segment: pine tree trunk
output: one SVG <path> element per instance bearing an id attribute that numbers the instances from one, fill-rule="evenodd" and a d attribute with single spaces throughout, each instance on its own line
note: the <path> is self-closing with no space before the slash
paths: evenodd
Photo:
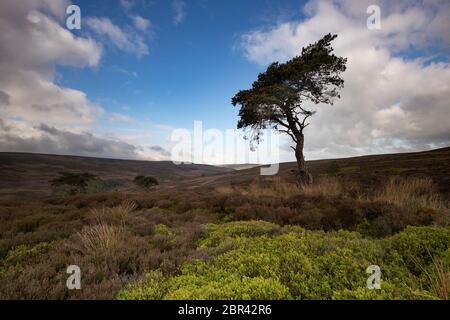
<path id="1" fill-rule="evenodd" d="M 304 141 L 304 136 L 302 135 L 298 135 L 297 137 L 296 135 L 297 141 L 297 142 L 295 150 L 295 155 L 297 160 L 298 170 L 297 176 L 299 184 L 311 184 L 312 182 L 312 176 L 307 170 L 307 168 L 303 153 Z"/>

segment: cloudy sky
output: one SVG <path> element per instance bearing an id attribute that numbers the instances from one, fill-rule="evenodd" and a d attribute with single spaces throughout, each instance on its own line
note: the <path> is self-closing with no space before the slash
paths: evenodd
<path id="1" fill-rule="evenodd" d="M 247 0 L 241 1 L 176 0 L 172 1 L 154 0 L 71 1 L 61 0 L 1 0 L 0 5 L 0 151 L 14 151 L 157 160 L 168 159 L 176 142 L 171 140 L 174 130 L 182 128 L 193 131 L 195 121 L 202 121 L 203 129 L 216 129 L 219 133 L 236 127 L 238 109 L 230 104 L 231 98 L 238 90 L 248 88 L 259 73 L 271 62 L 288 60 L 300 52 L 302 47 L 319 39 L 326 33 L 339 34 L 333 45 L 337 54 L 348 58 L 348 68 L 344 75 L 345 85 L 341 99 L 332 106 L 314 106 L 318 111 L 307 130 L 305 151 L 307 159 L 353 156 L 367 154 L 424 150 L 450 145 L 450 2 L 446 0 L 412 1 L 314 1 Z M 71 3 L 81 7 L 81 30 L 68 30 L 66 26 L 66 9 Z M 381 8 L 381 29 L 367 29 L 367 7 L 374 4 Z M 225 158 L 217 162 L 239 162 L 235 156 L 249 149 L 243 142 L 239 147 L 225 150 Z M 288 139 L 281 138 L 281 161 L 293 160 Z M 209 153 L 202 162 L 216 162 Z M 208 141 L 221 146 L 223 141 Z"/>

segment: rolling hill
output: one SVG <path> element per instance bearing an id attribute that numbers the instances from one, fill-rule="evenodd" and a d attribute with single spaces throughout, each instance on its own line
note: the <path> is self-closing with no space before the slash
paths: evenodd
<path id="1" fill-rule="evenodd" d="M 54 178 L 62 171 L 77 172 L 90 172 L 106 180 L 114 180 L 122 182 L 125 190 L 133 187 L 132 179 L 139 174 L 154 176 L 159 180 L 162 187 L 181 188 L 214 187 L 225 185 L 233 185 L 246 184 L 261 177 L 259 167 L 246 168 L 247 165 L 237 165 L 229 167 L 193 164 L 186 164 L 176 165 L 169 161 L 150 161 L 122 160 L 98 158 L 22 153 L 0 153 L 0 195 L 34 196 L 47 195 L 52 191 L 48 181 Z M 445 148 L 422 152 L 374 155 L 337 159 L 332 159 L 309 161 L 308 166 L 313 176 L 318 177 L 325 174 L 333 174 L 348 178 L 356 179 L 361 183 L 371 187 L 389 176 L 397 175 L 406 176 L 430 176 L 437 184 L 441 192 L 450 194 L 450 147 Z M 296 168 L 296 162 L 280 163 L 279 176 L 289 181 L 294 179 L 293 172 Z"/>
<path id="2" fill-rule="evenodd" d="M 358 180 L 359 182 L 368 186 L 374 185 L 383 180 L 387 177 L 396 175 L 403 176 L 427 176 L 432 178 L 437 184 L 441 192 L 446 193 L 450 195 L 450 147 L 428 151 L 408 153 L 406 153 L 360 156 L 348 158 L 317 160 L 307 162 L 309 170 L 316 178 L 325 174 L 335 174 L 339 176 Z M 260 167 L 256 167 L 229 173 L 187 180 L 181 183 L 183 186 L 188 185 L 192 187 L 199 186 L 218 186 L 228 184 L 234 185 L 239 184 L 245 184 L 260 176 Z M 296 162 L 280 163 L 279 173 L 276 175 L 291 181 L 295 179 L 293 172 L 296 168 Z"/>
<path id="3" fill-rule="evenodd" d="M 169 183 L 177 182 L 198 177 L 202 177 L 232 172 L 232 169 L 206 165 L 190 164 L 184 164 L 176 165 L 170 161 L 148 161 L 122 160 L 86 157 L 23 153 L 0 153 L 0 195 L 10 194 L 31 195 L 47 195 L 51 191 L 48 181 L 58 176 L 59 172 L 88 172 L 96 175 L 103 179 L 122 181 L 126 187 L 132 186 L 132 179 L 139 174 L 153 176 L 163 185 Z"/>

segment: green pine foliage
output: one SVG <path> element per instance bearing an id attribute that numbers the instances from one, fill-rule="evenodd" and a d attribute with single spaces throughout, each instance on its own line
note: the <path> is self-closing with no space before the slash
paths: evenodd
<path id="1" fill-rule="evenodd" d="M 156 178 L 149 176 L 148 176 L 139 175 L 134 178 L 134 183 L 138 186 L 146 190 L 150 190 L 153 187 L 158 185 L 159 184 Z"/>

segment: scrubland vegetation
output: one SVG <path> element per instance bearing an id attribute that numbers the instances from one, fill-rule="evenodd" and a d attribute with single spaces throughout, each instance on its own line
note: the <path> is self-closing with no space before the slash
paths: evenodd
<path id="1" fill-rule="evenodd" d="M 32 202 L 4 200 L 0 203 L 0 298 L 41 299 L 448 299 L 450 284 L 450 213 L 448 199 L 436 189 L 431 178 L 409 177 L 394 177 L 368 190 L 357 181 L 329 174 L 319 177 L 313 185 L 301 188 L 280 178 L 259 178 L 247 184 L 192 189 L 160 188 L 140 193 L 112 192 L 49 197 L 45 200 Z M 66 289 L 66 267 L 75 264 L 82 270 L 82 290 Z M 379 265 L 382 273 L 381 290 L 369 290 L 366 286 L 368 265 Z"/>

